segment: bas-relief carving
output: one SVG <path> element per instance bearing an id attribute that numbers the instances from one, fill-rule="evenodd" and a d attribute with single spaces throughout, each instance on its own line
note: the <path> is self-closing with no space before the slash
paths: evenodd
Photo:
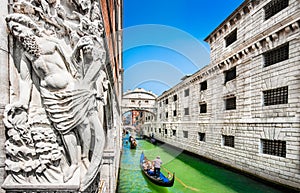
<path id="1" fill-rule="evenodd" d="M 88 0 L 61 1 L 57 0 L 20 0 L 14 2 L 12 6 L 14 12 L 6 17 L 7 27 L 14 40 L 13 57 L 16 69 L 19 73 L 19 99 L 6 106 L 4 122 L 7 130 L 7 139 L 5 146 L 7 156 L 6 165 L 7 176 L 4 186 L 16 184 L 66 184 L 76 182 L 75 178 L 80 178 L 80 190 L 84 191 L 93 181 L 99 172 L 105 141 L 105 136 L 103 128 L 104 120 L 104 114 L 103 109 L 106 103 L 107 92 L 109 82 L 106 76 L 105 70 L 106 52 L 104 48 L 103 33 L 104 29 L 99 5 L 96 1 Z M 40 104 L 31 105 L 34 103 L 32 95 L 33 90 L 37 90 L 41 99 Z"/>

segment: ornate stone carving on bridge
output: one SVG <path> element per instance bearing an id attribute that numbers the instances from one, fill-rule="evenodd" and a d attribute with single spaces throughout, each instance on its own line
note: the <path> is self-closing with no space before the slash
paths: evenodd
<path id="1" fill-rule="evenodd" d="M 17 99 L 6 106 L 4 122 L 7 130 L 7 139 L 5 146 L 7 157 L 5 164 L 7 173 L 7 177 L 2 187 L 7 190 L 18 189 L 54 190 L 87 191 L 99 173 L 105 141 L 104 126 L 104 113 L 103 109 L 106 103 L 106 99 L 109 81 L 106 76 L 105 64 L 106 60 L 106 51 L 104 47 L 104 29 L 99 4 L 93 0 L 15 0 L 12 6 L 13 12 L 6 17 L 8 32 L 12 35 L 13 43 L 11 50 L 13 61 L 17 72 L 19 93 Z M 18 92 L 12 88 L 14 94 Z"/>

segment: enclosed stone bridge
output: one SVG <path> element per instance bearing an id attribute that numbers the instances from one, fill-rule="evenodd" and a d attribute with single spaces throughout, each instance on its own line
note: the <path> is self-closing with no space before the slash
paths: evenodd
<path id="1" fill-rule="evenodd" d="M 157 96 L 153 93 L 149 91 L 147 91 L 141 88 L 139 88 L 132 91 L 128 91 L 123 94 L 122 101 L 121 110 L 122 108 L 122 114 L 125 114 L 126 112 L 133 111 L 145 111 L 151 113 L 155 115 L 156 113 L 156 109 L 155 104 Z"/>

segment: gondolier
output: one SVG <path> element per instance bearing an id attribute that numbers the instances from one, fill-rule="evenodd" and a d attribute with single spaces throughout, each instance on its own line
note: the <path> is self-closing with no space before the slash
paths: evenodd
<path id="1" fill-rule="evenodd" d="M 155 160 L 153 160 L 154 166 L 154 172 L 156 177 L 159 178 L 160 176 L 160 170 L 162 162 L 162 159 L 161 161 L 160 156 L 157 156 Z"/>
<path id="2" fill-rule="evenodd" d="M 140 167 L 144 175 L 145 176 L 153 183 L 160 186 L 167 187 L 172 187 L 174 183 L 175 177 L 175 173 L 171 176 L 166 177 L 164 174 L 159 171 L 159 178 L 156 177 L 152 171 L 147 168 L 145 163 L 150 162 L 152 162 L 145 157 L 143 152 L 141 153 L 140 162 Z"/>

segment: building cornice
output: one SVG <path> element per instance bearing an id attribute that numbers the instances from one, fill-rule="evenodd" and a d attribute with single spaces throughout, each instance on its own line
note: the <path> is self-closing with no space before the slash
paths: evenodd
<path id="1" fill-rule="evenodd" d="M 227 70 L 236 65 L 237 65 L 238 61 L 246 60 L 250 55 L 255 54 L 263 53 L 265 49 L 272 49 L 277 43 L 279 39 L 279 35 L 283 33 L 285 37 L 290 34 L 299 32 L 300 24 L 300 13 L 296 13 L 278 23 L 271 28 L 267 30 L 263 33 L 257 35 L 241 44 L 231 51 L 232 54 L 227 54 L 227 57 L 223 57 L 222 59 L 218 61 L 214 64 L 212 63 L 200 70 L 195 73 L 169 90 L 165 91 L 162 95 L 157 98 L 158 101 L 175 93 L 185 87 L 195 82 L 205 78 L 218 72 L 221 70 Z"/>

